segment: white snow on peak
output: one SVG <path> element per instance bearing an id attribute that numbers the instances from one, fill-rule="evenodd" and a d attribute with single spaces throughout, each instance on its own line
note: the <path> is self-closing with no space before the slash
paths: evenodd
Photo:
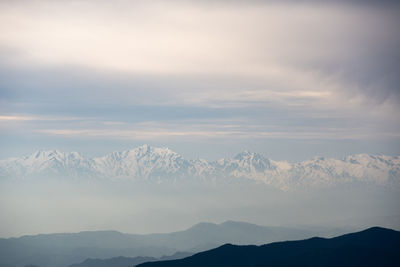
<path id="1" fill-rule="evenodd" d="M 371 155 L 365 154 L 351 155 L 341 159 L 325 158 L 317 158 L 295 163 L 271 160 L 260 154 L 247 151 L 238 154 L 234 157 L 211 162 L 201 159 L 187 160 L 177 153 L 167 148 L 161 148 L 145 145 L 129 150 L 114 152 L 101 157 L 91 158 L 86 158 L 76 152 L 65 153 L 57 150 L 39 150 L 30 155 L 18 158 L 13 158 L 0 161 L 0 177 L 36 177 L 44 175 L 58 175 L 68 177 L 72 176 L 82 178 L 88 177 L 109 179 L 120 178 L 134 180 L 177 181 L 181 179 L 190 179 L 195 178 L 208 179 L 238 178 L 264 183 L 285 190 L 290 190 L 300 187 L 329 186 L 349 182 L 366 182 L 381 185 L 400 186 L 400 158 L 382 155 Z"/>
<path id="2" fill-rule="evenodd" d="M 146 179 L 157 174 L 171 174 L 178 173 L 184 166 L 185 160 L 178 154 L 167 148 L 158 148 L 144 145 L 133 149 L 120 152 L 114 152 L 105 156 L 92 159 L 95 164 L 94 169 L 101 174 L 104 174 L 108 176 L 121 177 L 140 177 Z"/>
<path id="3" fill-rule="evenodd" d="M 20 158 L 16 158 L 5 160 L 0 161 L 0 175 L 5 173 L 9 175 L 24 176 L 31 174 L 38 173 L 57 174 L 62 173 L 69 174 L 79 172 L 88 161 L 77 152 L 64 153 L 57 150 L 39 150 L 29 155 Z"/>

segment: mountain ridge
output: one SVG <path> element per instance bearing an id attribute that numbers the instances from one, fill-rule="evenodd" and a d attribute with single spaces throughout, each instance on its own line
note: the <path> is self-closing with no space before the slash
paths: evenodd
<path id="1" fill-rule="evenodd" d="M 161 233 L 138 235 L 140 234 L 124 234 L 117 231 L 86 231 L 78 233 L 64 233 L 33 235 L 16 238 L 0 239 L 0 265 L 5 264 L 15 267 L 21 267 L 32 264 L 42 267 L 65 267 L 75 263 L 81 262 L 89 258 L 105 259 L 119 256 L 130 257 L 142 256 L 159 258 L 164 255 L 171 255 L 177 252 L 197 252 L 217 247 L 225 243 L 248 244 L 262 244 L 277 241 L 285 240 L 302 239 L 316 235 L 331 236 L 333 232 L 327 231 L 313 231 L 294 228 L 261 226 L 247 223 L 233 221 L 219 224 L 209 223 L 200 223 L 181 231 L 168 233 Z M 349 232 L 344 229 L 340 232 Z"/>
<path id="2" fill-rule="evenodd" d="M 325 238 L 315 237 L 303 240 L 278 242 L 259 246 L 254 245 L 242 246 L 226 244 L 214 249 L 198 253 L 186 258 L 175 260 L 143 263 L 138 265 L 138 267 L 160 267 L 179 266 L 184 267 L 189 266 L 194 267 L 199 266 L 228 266 L 232 267 L 239 266 L 243 267 L 264 266 L 398 266 L 400 263 L 399 251 L 400 253 L 400 232 L 394 230 L 377 227 L 373 227 L 359 232 L 347 234 L 329 239 Z"/>
<path id="3" fill-rule="evenodd" d="M 339 159 L 318 157 L 308 160 L 292 163 L 285 161 L 276 161 L 267 158 L 260 154 L 247 151 L 243 151 L 232 158 L 225 158 L 215 161 L 207 161 L 202 159 L 188 160 L 166 147 L 161 148 L 144 145 L 136 148 L 122 151 L 116 151 L 100 157 L 88 158 L 83 156 L 77 152 L 61 152 L 57 150 L 40 150 L 23 157 L 0 160 L 0 177 L 28 178 L 35 176 L 47 176 L 88 177 L 92 178 L 137 180 L 163 182 L 185 180 L 192 178 L 199 180 L 208 180 L 228 178 L 241 179 L 258 182 L 278 188 L 285 191 L 305 187 L 329 186 L 340 183 L 353 182 L 364 182 L 379 185 L 400 186 L 400 157 L 394 157 L 383 155 L 378 156 L 365 154 L 350 155 Z"/>

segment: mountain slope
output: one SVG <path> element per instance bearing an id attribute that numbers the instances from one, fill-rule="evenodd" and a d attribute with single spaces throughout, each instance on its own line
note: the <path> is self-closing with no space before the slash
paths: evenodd
<path id="1" fill-rule="evenodd" d="M 142 263 L 156 260 L 155 258 L 149 257 L 136 257 L 132 258 L 126 257 L 115 257 L 113 258 L 107 259 L 101 260 L 103 259 L 88 259 L 82 262 L 83 263 L 73 264 L 68 267 L 118 267 L 135 266 Z"/>
<path id="2" fill-rule="evenodd" d="M 157 261 L 170 260 L 179 259 L 191 256 L 193 253 L 178 252 L 170 256 L 164 256 L 160 258 L 146 257 L 125 257 L 119 256 L 121 257 L 115 257 L 108 259 L 88 259 L 80 263 L 73 264 L 68 267 L 118 267 L 135 266 L 142 263 L 152 261 Z"/>
<path id="3" fill-rule="evenodd" d="M 291 241 L 274 243 L 260 246 L 240 246 L 227 244 L 212 250 L 202 252 L 186 258 L 177 260 L 158 262 L 151 262 L 137 265 L 143 267 L 166 267 L 171 266 L 182 267 L 187 266 L 196 267 L 205 266 L 209 267 L 218 266 L 239 266 L 244 267 L 249 266 L 400 266 L 400 232 L 383 228 L 375 227 L 360 232 L 349 234 L 330 239 L 314 238 L 298 241 Z"/>
<path id="4" fill-rule="evenodd" d="M 186 160 L 180 155 L 167 148 L 157 148 L 144 145 L 133 149 L 109 154 L 102 157 L 92 158 L 86 158 L 75 152 L 65 153 L 57 151 L 37 151 L 31 155 L 20 158 L 14 158 L 0 161 L 0 177 L 7 178 L 26 178 L 54 177 L 61 176 L 71 178 L 122 179 L 136 181 L 148 181 L 165 182 L 190 181 L 194 179 L 200 181 L 214 181 L 226 178 L 263 183 L 286 191 L 301 188 L 323 187 L 346 183 L 362 182 L 376 185 L 400 187 L 400 157 L 378 156 L 363 154 L 349 156 L 342 159 L 316 158 L 298 163 L 289 163 L 285 161 L 273 161 L 259 154 L 246 151 L 239 154 L 231 159 L 223 159 L 212 162 L 201 160 Z"/>
<path id="5" fill-rule="evenodd" d="M 130 257 L 144 256 L 159 257 L 172 254 L 179 251 L 196 252 L 216 247 L 229 242 L 240 244 L 262 244 L 275 241 L 301 239 L 324 233 L 281 227 L 267 227 L 238 222 L 226 222 L 218 225 L 209 223 L 200 223 L 186 230 L 172 233 L 143 235 L 125 234 L 114 231 L 104 231 L 58 234 L 50 234 L 30 236 L 25 236 L 18 238 L 0 239 L 0 266 L 7 264 L 14 267 L 23 267 L 29 264 L 34 264 L 41 267 L 64 267 L 74 263 L 81 262 L 89 258 L 103 259 L 121 256 Z"/>

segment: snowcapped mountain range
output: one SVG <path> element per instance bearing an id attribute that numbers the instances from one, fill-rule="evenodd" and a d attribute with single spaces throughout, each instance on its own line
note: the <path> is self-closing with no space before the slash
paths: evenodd
<path id="1" fill-rule="evenodd" d="M 160 182 L 175 181 L 186 179 L 212 180 L 227 178 L 238 178 L 264 183 L 285 190 L 302 187 L 326 186 L 349 182 L 363 182 L 386 186 L 400 186 L 400 157 L 378 156 L 363 154 L 348 156 L 342 159 L 322 158 L 315 158 L 310 160 L 294 163 L 270 160 L 259 154 L 245 151 L 232 158 L 210 162 L 202 159 L 188 160 L 168 148 L 160 148 L 144 145 L 133 149 L 120 152 L 114 152 L 102 157 L 92 158 L 86 158 L 76 152 L 65 153 L 57 151 L 39 151 L 24 157 L 0 160 L 0 177 L 17 178 L 24 178 L 46 176 L 84 177 L 114 179 L 148 180 Z"/>

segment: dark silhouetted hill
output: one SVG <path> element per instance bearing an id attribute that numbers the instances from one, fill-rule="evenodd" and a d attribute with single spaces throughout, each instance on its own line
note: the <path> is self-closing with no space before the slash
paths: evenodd
<path id="1" fill-rule="evenodd" d="M 384 228 L 374 227 L 363 231 L 328 239 L 315 237 L 308 240 L 279 242 L 260 246 L 248 245 L 250 246 L 242 246 L 227 244 L 212 250 L 199 253 L 183 259 L 177 260 L 158 262 L 151 262 L 137 265 L 141 267 L 170 267 L 168 266 L 181 267 L 187 266 L 194 267 L 211 267 L 216 266 L 220 267 L 227 266 L 231 267 L 280 266 L 323 266 L 327 267 L 334 266 L 368 266 L 400 266 L 400 232 Z"/>
<path id="2" fill-rule="evenodd" d="M 121 256 L 128 257 L 159 257 L 172 254 L 179 251 L 198 252 L 214 248 L 227 243 L 233 243 L 242 245 L 251 244 L 259 245 L 272 242 L 287 240 L 295 240 L 307 238 L 317 235 L 330 235 L 332 232 L 313 231 L 282 227 L 265 227 L 247 223 L 229 221 L 221 224 L 201 223 L 186 230 L 172 233 L 152 234 L 145 235 L 125 234 L 114 231 L 100 231 L 58 234 L 46 234 L 31 236 L 25 236 L 18 238 L 0 239 L 0 266 L 15 267 L 22 267 L 32 264 L 42 267 L 64 267 L 81 262 L 89 258 L 104 259 Z"/>
<path id="3" fill-rule="evenodd" d="M 88 259 L 78 264 L 73 264 L 69 266 L 72 267 L 120 267 L 135 266 L 141 263 L 157 260 L 155 258 L 149 257 L 135 257 L 133 258 L 129 257 L 125 257 L 119 256 L 121 257 L 115 257 L 108 259 Z"/>
<path id="4" fill-rule="evenodd" d="M 69 267 L 128 267 L 126 266 L 132 267 L 145 262 L 154 261 L 171 260 L 184 258 L 192 255 L 194 253 L 182 252 L 177 252 L 172 255 L 168 256 L 164 256 L 160 258 L 148 257 L 115 257 L 108 259 L 88 259 L 80 263 L 70 265 Z"/>

